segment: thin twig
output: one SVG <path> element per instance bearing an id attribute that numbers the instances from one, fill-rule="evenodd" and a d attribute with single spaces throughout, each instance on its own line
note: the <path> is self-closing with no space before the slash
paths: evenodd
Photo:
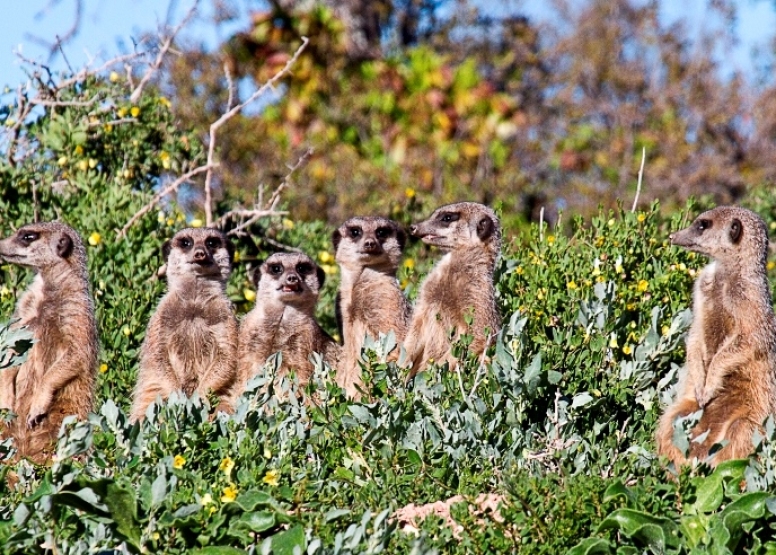
<path id="1" fill-rule="evenodd" d="M 156 206 L 157 203 L 165 196 L 177 190 L 178 187 L 189 180 L 196 175 L 212 169 L 209 165 L 202 165 L 182 175 L 158 193 L 125 224 L 118 234 L 122 238 L 126 237 L 126 233 L 131 226 L 138 220 Z"/>
<path id="2" fill-rule="evenodd" d="M 646 151 L 646 147 L 643 147 L 640 168 L 638 174 L 637 188 L 632 208 L 632 212 L 636 212 L 637 205 L 641 190 L 643 173 L 645 162 Z"/>
<path id="3" fill-rule="evenodd" d="M 167 53 L 171 46 L 176 36 L 179 32 L 189 21 L 194 16 L 198 2 L 196 0 L 183 19 L 164 40 L 160 48 L 156 58 L 149 69 L 145 73 L 136 87 L 130 95 L 130 102 L 134 104 L 137 102 L 141 95 L 145 86 L 161 66 Z"/>
<path id="4" fill-rule="evenodd" d="M 229 110 L 233 107 L 235 89 L 233 80 L 227 63 L 224 63 L 223 67 L 225 76 L 227 83 L 228 96 L 227 105 L 227 110 Z"/>
<path id="5" fill-rule="evenodd" d="M 223 125 L 246 106 L 262 96 L 268 89 L 273 88 L 277 82 L 290 72 L 291 67 L 293 66 L 309 42 L 308 37 L 302 37 L 302 43 L 283 68 L 267 81 L 246 100 L 230 109 L 226 112 L 217 120 L 210 125 L 207 161 L 208 166 L 214 167 L 215 162 L 216 132 Z M 205 207 L 206 224 L 209 228 L 213 224 L 212 211 L 212 171 L 208 171 L 206 175 L 205 184 Z"/>
<path id="6" fill-rule="evenodd" d="M 279 199 L 280 194 L 287 186 L 290 180 L 290 177 L 303 165 L 307 162 L 314 152 L 312 148 L 308 148 L 299 158 L 294 166 L 289 167 L 289 172 L 280 184 L 275 190 L 268 201 L 266 208 L 274 209 Z"/>
<path id="7" fill-rule="evenodd" d="M 87 101 L 59 101 L 47 100 L 37 97 L 30 99 L 30 104 L 39 105 L 52 107 L 61 106 L 88 107 L 93 105 L 100 100 L 100 95 L 99 93 Z"/>

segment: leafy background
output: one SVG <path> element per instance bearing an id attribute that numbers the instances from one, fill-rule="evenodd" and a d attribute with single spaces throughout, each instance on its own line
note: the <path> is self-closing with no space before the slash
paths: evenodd
<path id="1" fill-rule="evenodd" d="M 249 271 L 280 244 L 301 248 L 325 266 L 329 277 L 318 307 L 321 324 L 333 334 L 333 297 L 338 281 L 330 245 L 331 221 L 305 207 L 324 183 L 344 199 L 328 217 L 379 207 L 404 224 L 421 218 L 446 198 L 481 198 L 490 190 L 508 233 L 495 278 L 504 327 L 486 361 L 466 354 L 467 337 L 456 348 L 464 362 L 460 374 L 433 367 L 406 386 L 402 369 L 384 361 L 393 339 L 381 337 L 366 349 L 364 368 L 369 394 L 358 404 L 345 399 L 319 360 L 312 385 L 318 405 L 299 403 L 294 380 L 271 381 L 273 364 L 250 385 L 235 416 L 211 416 L 206 400 L 173 398 L 142 424 L 129 425 L 126 418 L 145 327 L 164 286 L 154 275 L 161 262 L 160 245 L 177 230 L 202 218 L 197 181 L 137 221 L 123 237 L 117 233 L 166 181 L 206 159 L 202 132 L 185 114 L 198 106 L 163 79 L 134 102 L 126 79 L 108 71 L 62 84 L 67 75 L 40 82 L 0 113 L 7 143 L 0 166 L 0 230 L 4 237 L 29 220 L 60 218 L 76 227 L 89 244 L 89 267 L 101 337 L 97 406 L 87 422 L 68 422 L 59 440 L 56 459 L 46 468 L 13 461 L 10 440 L 0 444 L 0 553 L 162 552 L 447 553 L 643 553 L 774 553 L 776 442 L 770 421 L 751 459 L 676 473 L 654 455 L 653 432 L 683 362 L 692 281 L 706 260 L 668 245 L 667 237 L 716 200 L 710 195 L 680 206 L 616 204 L 537 225 L 516 211 L 516 192 L 504 187 L 494 173 L 478 188 L 457 187 L 454 175 L 468 175 L 455 159 L 467 150 L 465 133 L 439 134 L 439 102 L 455 107 L 460 127 L 475 135 L 500 121 L 491 114 L 515 114 L 485 84 L 481 68 L 460 62 L 447 72 L 440 54 L 420 45 L 398 57 L 341 70 L 354 114 L 362 101 L 372 134 L 320 127 L 311 109 L 341 110 L 328 101 L 347 102 L 340 87 L 317 97 L 315 47 L 294 73 L 282 101 L 238 124 L 260 125 L 266 132 L 233 135 L 275 146 L 302 121 L 333 139 L 323 148 L 305 126 L 294 131 L 326 158 L 313 158 L 283 198 L 288 215 L 262 219 L 235 239 L 238 256 L 227 291 L 239 314 L 251 309 Z M 416 134 L 415 153 L 393 160 L 392 194 L 379 200 L 354 196 L 376 171 L 390 162 L 377 138 L 391 125 L 405 128 L 394 137 Z M 405 533 L 393 513 L 403 506 L 444 500 L 458 494 L 465 500 L 451 507 L 456 529 L 433 516 L 418 524 L 418 534 Z M 438 255 L 417 243 L 409 245 L 398 277 L 410 298 Z M 261 147 L 234 148 L 228 140 L 218 146 L 225 161 L 237 154 L 262 160 L 276 183 L 295 153 L 292 143 L 270 155 Z M 739 200 L 776 228 L 776 196 L 765 180 L 747 186 Z M 26 270 L 3 264 L 0 311 L 7 318 L 30 277 Z M 306 21 L 306 33 L 325 38 L 345 24 L 321 8 L 296 15 L 284 32 Z M 401 173 L 429 168 L 426 147 L 454 156 L 439 164 L 443 193 Z M 217 215 L 245 200 L 228 182 L 229 168 L 222 170 Z M 277 51 L 288 52 L 293 41 L 257 16 L 253 40 L 272 34 Z M 498 493 L 503 501 L 498 515 L 477 511 L 477 496 Z M 48 101 L 21 121 L 14 121 L 15 107 L 39 94 Z M 2 353 L 15 344 L 21 352 L 26 338 L 0 329 Z M 499 147 L 476 142 L 497 160 Z M 337 182 L 352 167 L 352 185 Z M 398 81 L 396 97 L 380 99 Z M 621 162 L 613 157 L 606 167 L 618 172 Z"/>

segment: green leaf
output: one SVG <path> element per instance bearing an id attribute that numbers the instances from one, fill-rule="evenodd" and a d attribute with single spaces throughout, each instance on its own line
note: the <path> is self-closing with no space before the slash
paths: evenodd
<path id="1" fill-rule="evenodd" d="M 711 517 L 707 515 L 690 515 L 681 517 L 679 527 L 682 533 L 682 537 L 686 538 L 690 547 L 698 547 L 704 539 L 708 537 L 709 529 L 709 525 L 711 521 Z"/>
<path id="2" fill-rule="evenodd" d="M 299 547 L 302 553 L 306 550 L 305 530 L 300 526 L 295 526 L 284 531 L 272 536 L 271 541 L 272 553 L 275 555 L 294 555 L 294 548 Z"/>
<path id="3" fill-rule="evenodd" d="M 633 509 L 637 503 L 637 499 L 634 493 L 619 480 L 618 480 L 608 486 L 604 493 L 603 499 L 604 503 L 608 503 L 621 498 L 625 503 L 626 507 Z"/>
<path id="4" fill-rule="evenodd" d="M 111 483 L 107 487 L 107 494 L 104 499 L 106 505 L 109 513 L 116 524 L 116 529 L 127 542 L 139 552 L 141 549 L 141 532 L 139 524 L 137 520 L 137 503 L 134 491 L 128 485 Z"/>
<path id="5" fill-rule="evenodd" d="M 190 553 L 193 555 L 245 555 L 246 551 L 232 547 L 228 546 L 210 546 L 192 551 Z"/>
<path id="6" fill-rule="evenodd" d="M 774 497 L 768 492 L 754 492 L 743 495 L 727 506 L 719 515 L 711 531 L 712 538 L 720 545 L 726 545 L 731 551 L 735 549 L 743 534 L 743 524 L 763 518 L 766 512 L 766 502 Z"/>
<path id="7" fill-rule="evenodd" d="M 529 394 L 535 393 L 540 381 L 541 365 L 542 359 L 540 351 L 534 357 L 532 361 L 525 371 L 523 380 L 526 384 L 526 388 Z"/>
<path id="8" fill-rule="evenodd" d="M 562 374 L 560 372 L 552 370 L 549 370 L 547 374 L 548 382 L 553 385 L 555 385 L 559 383 L 562 378 Z"/>
<path id="9" fill-rule="evenodd" d="M 239 494 L 234 503 L 234 505 L 239 507 L 248 512 L 253 511 L 260 507 L 277 507 L 277 501 L 269 494 L 263 491 L 256 490 L 252 490 Z"/>
<path id="10" fill-rule="evenodd" d="M 696 492 L 696 501 L 692 504 L 692 508 L 699 513 L 709 513 L 717 510 L 723 501 L 724 495 L 722 479 L 721 475 L 714 473 L 713 474 L 701 480 Z"/>
<path id="11" fill-rule="evenodd" d="M 566 555 L 605 555 L 613 553 L 613 546 L 609 541 L 599 538 L 586 538 L 568 551 Z"/>
<path id="12" fill-rule="evenodd" d="M 655 549 L 663 550 L 667 546 L 675 546 L 677 542 L 678 529 L 676 523 L 666 518 L 655 517 L 647 513 L 630 509 L 618 509 L 609 515 L 598 527 L 598 531 L 614 529 Z"/>
<path id="13" fill-rule="evenodd" d="M 329 522 L 351 513 L 351 511 L 347 509 L 332 509 L 327 512 L 324 516 L 324 521 Z"/>
<path id="14" fill-rule="evenodd" d="M 249 530 L 256 533 L 260 533 L 270 529 L 275 526 L 277 522 L 275 513 L 270 511 L 255 511 L 257 512 L 245 513 L 238 518 L 232 521 L 230 528 Z"/>

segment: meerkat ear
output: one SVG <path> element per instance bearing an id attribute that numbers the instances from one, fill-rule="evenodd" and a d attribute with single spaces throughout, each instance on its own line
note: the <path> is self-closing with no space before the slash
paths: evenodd
<path id="1" fill-rule="evenodd" d="M 73 250 L 73 242 L 70 236 L 65 233 L 63 233 L 60 237 L 57 242 L 56 250 L 58 255 L 62 258 L 68 258 L 71 254 Z"/>
<path id="2" fill-rule="evenodd" d="M 325 280 L 326 275 L 324 271 L 321 267 L 316 265 L 316 270 L 317 276 L 319 283 L 319 289 L 323 287 Z"/>
<path id="3" fill-rule="evenodd" d="M 164 243 L 162 247 L 162 252 L 164 261 L 167 262 L 168 259 L 172 248 L 171 240 L 167 239 Z"/>
<path id="4" fill-rule="evenodd" d="M 342 237 L 338 229 L 333 232 L 332 236 L 332 240 L 335 251 L 337 250 Z"/>
<path id="5" fill-rule="evenodd" d="M 477 234 L 479 238 L 483 241 L 489 238 L 493 234 L 494 230 L 494 225 L 492 219 L 486 216 L 481 218 L 477 224 Z"/>
<path id="6" fill-rule="evenodd" d="M 730 239 L 733 244 L 737 244 L 740 240 L 743 234 L 743 227 L 740 219 L 734 218 L 731 224 L 730 231 Z"/>
<path id="7" fill-rule="evenodd" d="M 228 252 L 230 264 L 233 263 L 234 259 L 235 247 L 234 245 L 229 238 L 225 235 L 224 234 L 224 239 L 226 248 Z"/>
<path id="8" fill-rule="evenodd" d="M 258 289 L 258 285 L 261 278 L 261 269 L 265 261 L 257 261 L 258 264 L 256 268 L 251 271 L 250 278 L 251 283 Z"/>
<path id="9" fill-rule="evenodd" d="M 407 235 L 405 231 L 402 227 L 397 227 L 396 233 L 397 239 L 399 243 L 400 249 L 402 249 L 403 250 L 406 244 L 407 239 Z"/>

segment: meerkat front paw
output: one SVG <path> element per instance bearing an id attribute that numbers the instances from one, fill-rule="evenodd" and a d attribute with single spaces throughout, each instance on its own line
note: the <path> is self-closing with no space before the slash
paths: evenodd
<path id="1" fill-rule="evenodd" d="M 51 396 L 41 396 L 33 401 L 28 414 L 27 425 L 28 429 L 32 429 L 41 423 L 46 416 L 49 410 L 51 402 Z"/>
<path id="2" fill-rule="evenodd" d="M 695 389 L 695 394 L 696 400 L 699 406 L 703 408 L 709 403 L 710 399 L 710 391 L 702 385 L 698 385 Z"/>

